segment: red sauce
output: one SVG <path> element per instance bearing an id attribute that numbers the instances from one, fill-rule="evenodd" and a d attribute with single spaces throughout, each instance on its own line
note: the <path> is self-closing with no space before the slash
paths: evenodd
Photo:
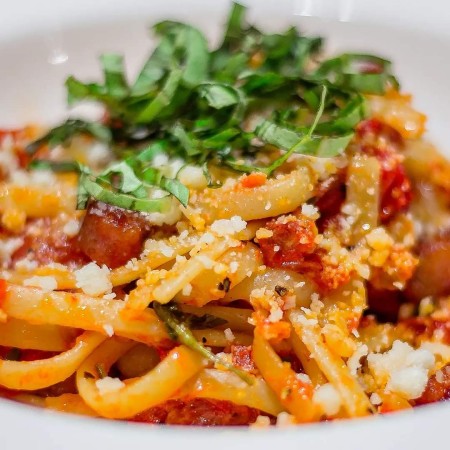
<path id="1" fill-rule="evenodd" d="M 356 141 L 361 151 L 366 154 L 377 158 L 381 167 L 380 194 L 381 199 L 380 204 L 380 219 L 382 223 L 386 223 L 397 213 L 406 210 L 412 199 L 412 190 L 411 183 L 402 164 L 402 157 L 400 152 L 403 146 L 403 140 L 400 134 L 393 128 L 376 119 L 370 119 L 360 123 L 357 128 Z"/>
<path id="2" fill-rule="evenodd" d="M 246 406 L 238 405 L 228 401 L 215 400 L 199 398 L 194 399 L 174 400 L 170 400 L 163 404 L 152 408 L 139 414 L 132 419 L 132 421 L 153 424 L 187 425 L 206 426 L 237 426 L 248 425 L 254 422 L 261 413 L 260 411 Z"/>

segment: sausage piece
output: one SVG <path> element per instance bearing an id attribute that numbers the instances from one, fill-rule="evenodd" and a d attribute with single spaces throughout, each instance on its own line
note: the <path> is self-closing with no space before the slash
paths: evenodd
<path id="1" fill-rule="evenodd" d="M 125 210 L 121 208 L 97 201 L 89 204 L 86 214 L 79 233 L 79 244 L 82 251 L 91 259 L 100 265 L 105 264 L 110 268 L 115 268 L 121 266 L 134 257 L 138 257 L 142 251 L 144 241 L 150 230 L 150 225 L 139 213 Z"/>
<path id="2" fill-rule="evenodd" d="M 410 301 L 417 302 L 428 296 L 441 296 L 450 294 L 450 230 L 447 230 L 430 237 L 425 237 L 420 244 L 418 249 L 419 257 L 419 264 L 405 291 L 407 297 Z"/>
<path id="3" fill-rule="evenodd" d="M 188 400 L 170 400 L 163 404 L 152 408 L 139 414 L 132 419 L 132 421 L 154 424 L 156 423 L 178 425 L 215 426 L 237 426 L 248 425 L 254 422 L 260 413 L 258 410 L 242 405 L 238 405 L 228 401 L 198 398 Z"/>

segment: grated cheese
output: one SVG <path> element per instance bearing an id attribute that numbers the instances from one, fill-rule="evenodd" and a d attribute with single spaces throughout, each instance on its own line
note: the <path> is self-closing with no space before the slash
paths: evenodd
<path id="1" fill-rule="evenodd" d="M 51 276 L 34 276 L 24 280 L 23 283 L 24 286 L 28 286 L 37 287 L 46 291 L 52 291 L 56 289 L 57 287 L 57 282 L 55 278 Z"/>
<path id="2" fill-rule="evenodd" d="M 337 390 L 329 382 L 318 387 L 315 391 L 313 395 L 313 402 L 319 405 L 327 416 L 333 416 L 338 413 L 341 407 L 342 401 L 340 396 Z"/>
<path id="3" fill-rule="evenodd" d="M 106 265 L 99 267 L 96 263 L 92 262 L 74 272 L 76 283 L 76 287 L 80 288 L 85 293 L 89 295 L 96 296 L 104 294 L 112 289 L 112 284 L 109 277 L 110 271 Z"/>
<path id="4" fill-rule="evenodd" d="M 235 336 L 230 328 L 228 328 L 224 330 L 224 334 L 227 341 L 229 342 L 233 342 L 235 340 Z"/>
<path id="5" fill-rule="evenodd" d="M 361 367 L 361 361 L 360 363 L 361 358 L 368 355 L 369 350 L 367 346 L 368 345 L 363 344 L 358 346 L 355 352 L 348 358 L 347 362 L 347 366 L 351 374 L 356 377 L 358 371 Z"/>
<path id="6" fill-rule="evenodd" d="M 115 392 L 125 387 L 125 385 L 119 378 L 105 377 L 104 378 L 96 380 L 95 384 L 100 394 L 103 395 L 111 392 Z"/>
<path id="7" fill-rule="evenodd" d="M 219 236 L 223 236 L 232 235 L 239 232 L 244 230 L 248 224 L 240 216 L 234 216 L 230 219 L 221 219 L 217 220 L 212 223 L 210 228 L 213 232 Z"/>
<path id="8" fill-rule="evenodd" d="M 390 351 L 383 353 L 374 354 L 376 353 L 369 354 L 367 358 L 369 367 L 377 382 L 381 385 L 385 384 L 386 390 L 398 393 L 408 399 L 413 399 L 419 397 L 425 389 L 428 379 L 428 372 L 434 365 L 435 359 L 432 353 L 424 349 L 415 349 L 403 341 L 395 340 Z"/>
<path id="9" fill-rule="evenodd" d="M 314 220 L 318 218 L 319 216 L 319 212 L 317 208 L 313 205 L 307 204 L 306 203 L 302 205 L 302 207 L 301 211 L 303 215 L 309 218 Z"/>
<path id="10" fill-rule="evenodd" d="M 74 220 L 70 220 L 64 225 L 63 229 L 63 233 L 67 235 L 69 237 L 73 237 L 77 235 L 80 229 L 80 224 L 77 220 L 73 219 Z"/>

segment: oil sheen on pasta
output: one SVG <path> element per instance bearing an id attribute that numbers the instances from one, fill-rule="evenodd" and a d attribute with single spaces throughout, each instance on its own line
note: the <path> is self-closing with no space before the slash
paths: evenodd
<path id="1" fill-rule="evenodd" d="M 39 407 L 91 416 L 157 424 L 282 426 L 387 413 L 450 399 L 450 165 L 423 137 L 426 117 L 412 107 L 411 96 L 402 92 L 388 61 L 377 56 L 360 54 L 326 55 L 321 52 L 322 38 L 306 37 L 293 28 L 270 36 L 246 23 L 244 6 L 233 5 L 220 47 L 211 50 L 201 32 L 186 24 L 165 21 L 153 27 L 159 43 L 134 81 L 126 79 L 122 55 L 106 54 L 100 60 L 105 79 L 89 83 L 70 76 L 66 83 L 70 103 L 92 100 L 104 105 L 104 117 L 99 123 L 72 118 L 50 130 L 35 126 L 0 131 L 0 384 L 2 397 Z"/>

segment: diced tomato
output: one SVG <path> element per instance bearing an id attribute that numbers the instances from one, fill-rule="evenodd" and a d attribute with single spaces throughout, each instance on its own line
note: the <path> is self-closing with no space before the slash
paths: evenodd
<path id="1" fill-rule="evenodd" d="M 255 372 L 255 366 L 252 357 L 252 347 L 250 346 L 236 345 L 232 345 L 231 348 L 232 361 L 233 365 L 241 368 L 249 372 Z"/>
<path id="2" fill-rule="evenodd" d="M 270 238 L 259 239 L 259 244 L 263 253 L 265 264 L 271 267 L 281 267 L 288 268 L 292 270 L 299 270 L 304 266 L 305 256 L 313 253 L 316 248 L 315 239 L 318 233 L 317 228 L 313 220 L 303 217 L 298 218 L 293 216 L 282 217 L 271 221 L 265 227 L 273 233 Z"/>
<path id="3" fill-rule="evenodd" d="M 318 231 L 314 221 L 303 216 L 297 217 L 293 216 L 283 217 L 268 222 L 265 227 L 273 233 L 271 237 L 258 240 L 264 259 L 264 263 L 270 267 L 289 269 L 309 276 L 323 292 L 336 289 L 349 281 L 351 275 L 348 269 L 337 263 L 327 260 L 327 253 L 316 245 L 315 241 Z"/>
<path id="4" fill-rule="evenodd" d="M 267 176 L 263 173 L 255 172 L 243 177 L 241 180 L 241 185 L 246 188 L 253 188 L 261 186 L 265 184 L 267 179 Z"/>
<path id="5" fill-rule="evenodd" d="M 360 123 L 357 128 L 357 132 L 356 139 L 361 151 L 366 154 L 377 158 L 380 163 L 381 169 L 380 192 L 380 219 L 382 223 L 386 223 L 397 213 L 406 210 L 412 199 L 412 189 L 411 184 L 404 167 L 402 163 L 401 150 L 403 146 L 403 140 L 400 134 L 393 128 L 376 119 L 370 119 Z"/>

